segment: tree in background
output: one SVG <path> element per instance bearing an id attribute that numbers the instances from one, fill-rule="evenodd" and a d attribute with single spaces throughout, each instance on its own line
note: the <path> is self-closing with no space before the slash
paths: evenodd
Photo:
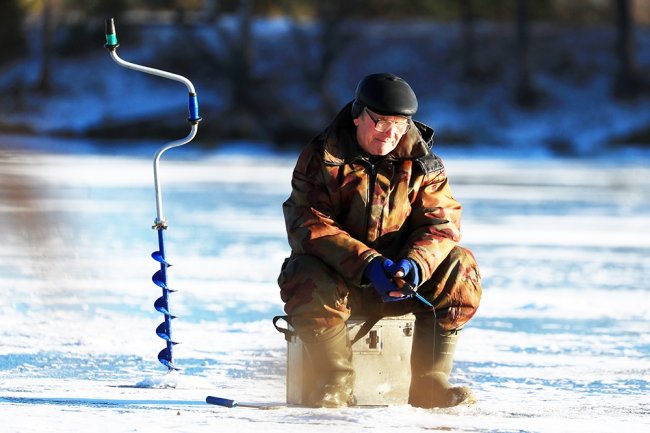
<path id="1" fill-rule="evenodd" d="M 78 54 L 91 47 L 96 49 L 95 36 L 103 30 L 103 20 L 110 16 L 117 16 L 127 8 L 128 0 L 25 0 L 20 2 L 22 15 L 27 11 L 33 14 L 40 15 L 38 34 L 39 35 L 38 52 L 40 62 L 37 82 L 35 88 L 39 93 L 48 93 L 52 91 L 54 86 L 52 76 L 53 71 L 52 62 L 57 55 L 65 55 Z M 80 10 L 83 20 L 62 26 L 61 21 L 65 14 L 72 10 Z M 64 36 L 56 43 L 58 32 L 63 32 Z"/>
<path id="2" fill-rule="evenodd" d="M 634 52 L 634 22 L 631 13 L 629 0 L 614 0 L 616 16 L 617 39 L 615 47 L 616 53 L 618 60 L 618 68 L 614 81 L 614 93 L 616 96 L 624 99 L 633 97 L 637 95 L 640 89 L 640 82 L 637 70 Z"/>
<path id="3" fill-rule="evenodd" d="M 463 69 L 463 76 L 468 79 L 472 79 L 478 76 L 479 73 L 476 61 L 476 39 L 474 27 L 475 17 L 472 5 L 472 0 L 461 0 L 458 2 L 459 8 L 459 12 L 461 24 L 462 51 Z"/>
<path id="4" fill-rule="evenodd" d="M 235 129 L 239 131 L 234 133 L 250 137 L 255 135 L 256 125 L 263 125 L 266 120 L 264 109 L 259 102 L 259 94 L 263 94 L 262 83 L 253 76 L 253 68 L 256 52 L 252 29 L 253 0 L 240 0 L 236 12 L 238 27 L 234 32 L 229 31 L 218 19 L 214 22 L 214 27 L 219 35 L 223 45 L 225 55 L 210 54 L 211 62 L 214 66 L 213 70 L 219 72 L 228 84 L 230 91 L 230 99 L 233 110 L 233 119 L 237 119 Z M 216 18 L 224 11 L 217 9 Z"/>
<path id="5" fill-rule="evenodd" d="M 540 95 L 533 84 L 532 75 L 532 70 L 530 54 L 529 21 L 528 4 L 528 0 L 517 0 L 516 9 L 516 18 L 515 22 L 516 28 L 516 56 L 517 74 L 515 88 L 515 100 L 520 106 L 527 107 L 533 106 L 539 101 Z"/>
<path id="6" fill-rule="evenodd" d="M 361 10 L 364 2 L 357 0 L 350 0 L 343 2 L 323 2 L 317 1 L 311 5 L 313 9 L 314 19 L 318 24 L 315 38 L 306 35 L 294 25 L 293 30 L 293 43 L 298 54 L 302 58 L 299 62 L 300 72 L 307 85 L 319 98 L 322 102 L 323 116 L 330 119 L 340 108 L 340 102 L 333 95 L 329 88 L 332 71 L 345 49 L 353 40 L 352 35 L 346 30 L 350 17 Z M 291 17 L 295 23 L 299 21 L 300 5 L 290 1 L 283 1 L 284 13 Z M 309 55 L 309 51 L 317 53 L 313 56 Z"/>
<path id="7" fill-rule="evenodd" d="M 19 0 L 2 0 L 0 3 L 0 66 L 17 58 L 24 56 L 27 46 L 26 39 L 23 32 L 23 27 L 24 12 L 19 3 Z"/>
<path id="8" fill-rule="evenodd" d="M 53 44 L 53 35 L 55 27 L 54 7 L 59 6 L 59 2 L 55 0 L 42 0 L 42 13 L 40 55 L 40 68 L 38 82 L 36 88 L 40 93 L 48 93 L 52 90 L 51 77 L 51 67 L 53 52 L 52 48 Z"/>

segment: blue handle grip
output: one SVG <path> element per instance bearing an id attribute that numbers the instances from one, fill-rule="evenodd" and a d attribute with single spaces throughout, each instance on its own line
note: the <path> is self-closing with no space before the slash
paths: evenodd
<path id="1" fill-rule="evenodd" d="M 189 99 L 188 106 L 189 116 L 188 121 L 196 123 L 202 119 L 199 115 L 198 98 L 195 93 L 189 93 Z"/>
<path id="2" fill-rule="evenodd" d="M 207 398 L 206 396 L 206 403 L 225 407 L 232 408 L 237 406 L 237 402 L 234 400 L 217 397 L 212 396 L 208 396 Z"/>

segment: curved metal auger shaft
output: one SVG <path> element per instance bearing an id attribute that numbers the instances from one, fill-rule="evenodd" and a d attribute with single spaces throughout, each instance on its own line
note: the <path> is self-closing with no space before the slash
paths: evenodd
<path id="1" fill-rule="evenodd" d="M 152 281 L 162 289 L 162 296 L 155 301 L 154 305 L 155 309 L 164 315 L 164 321 L 157 327 L 156 332 L 158 336 L 166 341 L 166 346 L 158 355 L 158 360 L 170 370 L 178 370 L 173 361 L 173 346 L 179 344 L 172 339 L 172 321 L 176 316 L 172 315 L 169 305 L 169 294 L 175 291 L 168 287 L 167 270 L 171 265 L 166 259 L 164 231 L 169 227 L 163 213 L 162 196 L 159 175 L 159 164 L 162 154 L 169 149 L 183 145 L 191 141 L 196 135 L 200 121 L 197 95 L 193 85 L 188 79 L 180 75 L 124 61 L 118 56 L 116 50 L 119 45 L 115 30 L 114 18 L 106 19 L 106 42 L 105 46 L 109 51 L 113 61 L 126 68 L 181 82 L 187 87 L 189 94 L 188 110 L 189 114 L 188 121 L 191 126 L 191 130 L 185 138 L 171 142 L 159 148 L 154 156 L 153 164 L 156 204 L 157 215 L 152 228 L 157 230 L 159 249 L 152 254 L 153 259 L 160 263 L 160 268 L 152 277 Z"/>

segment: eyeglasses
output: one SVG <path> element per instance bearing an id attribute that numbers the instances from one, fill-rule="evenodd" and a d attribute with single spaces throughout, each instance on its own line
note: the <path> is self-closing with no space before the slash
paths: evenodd
<path id="1" fill-rule="evenodd" d="M 395 122 L 383 119 L 380 119 L 373 117 L 369 110 L 364 106 L 364 110 L 368 116 L 374 123 L 375 130 L 379 132 L 387 132 L 391 128 L 395 128 L 395 131 L 399 134 L 404 134 L 409 128 L 410 124 L 408 121 L 404 122 Z"/>

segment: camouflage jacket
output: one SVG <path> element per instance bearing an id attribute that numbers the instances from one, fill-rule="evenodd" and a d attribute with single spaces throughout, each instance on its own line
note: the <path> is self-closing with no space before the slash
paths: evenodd
<path id="1" fill-rule="evenodd" d="M 431 150 L 433 129 L 415 120 L 392 153 L 378 159 L 367 156 L 357 144 L 355 129 L 348 104 L 337 116 L 327 129 L 308 144 L 300 154 L 293 173 L 291 196 L 282 204 L 289 243 L 293 254 L 311 254 L 321 259 L 352 284 L 361 285 L 365 268 L 373 258 L 382 255 L 393 260 L 408 256 L 417 262 L 421 271 L 421 281 L 428 281 L 438 265 L 460 240 L 461 206 L 452 196 L 442 161 Z"/>

